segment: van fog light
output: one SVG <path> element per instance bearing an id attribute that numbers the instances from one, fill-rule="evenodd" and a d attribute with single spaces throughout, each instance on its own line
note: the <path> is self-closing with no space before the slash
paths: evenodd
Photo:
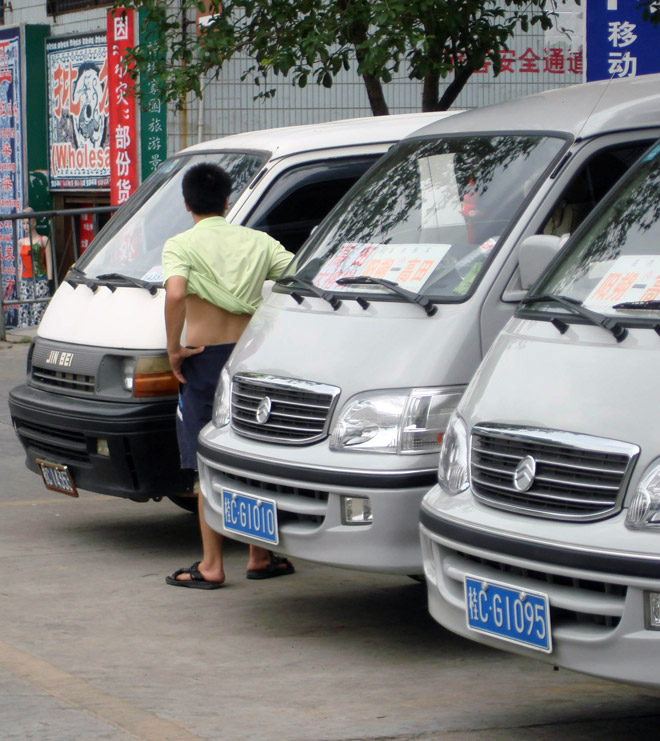
<path id="1" fill-rule="evenodd" d="M 347 525 L 370 525 L 373 521 L 373 516 L 370 499 L 369 498 L 341 496 L 341 510 L 342 524 Z"/>
<path id="2" fill-rule="evenodd" d="M 110 453 L 108 443 L 109 442 L 105 439 L 98 438 L 97 441 L 97 454 L 106 457 L 110 457 Z"/>
<path id="3" fill-rule="evenodd" d="M 660 592 L 644 592 L 645 604 L 645 625 L 646 629 L 651 630 L 660 631 Z"/>

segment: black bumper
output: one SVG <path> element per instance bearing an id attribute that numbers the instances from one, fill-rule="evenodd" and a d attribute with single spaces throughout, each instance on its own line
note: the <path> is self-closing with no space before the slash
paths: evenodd
<path id="1" fill-rule="evenodd" d="M 193 475 L 180 469 L 175 424 L 176 400 L 132 403 L 101 402 L 45 392 L 21 384 L 9 393 L 9 407 L 15 430 L 26 452 L 26 466 L 37 473 L 36 457 L 67 465 L 78 488 L 90 491 L 141 501 L 163 496 L 178 495 L 191 491 Z M 97 454 L 97 442 L 99 438 L 107 440 L 110 453 L 109 457 Z"/>

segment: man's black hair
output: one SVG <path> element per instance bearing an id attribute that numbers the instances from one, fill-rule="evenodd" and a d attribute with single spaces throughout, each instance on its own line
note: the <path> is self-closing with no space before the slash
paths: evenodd
<path id="1" fill-rule="evenodd" d="M 226 201 L 231 191 L 232 184 L 229 175 L 217 164 L 203 162 L 193 166 L 183 175 L 182 188 L 184 200 L 192 212 L 197 215 L 224 215 Z"/>

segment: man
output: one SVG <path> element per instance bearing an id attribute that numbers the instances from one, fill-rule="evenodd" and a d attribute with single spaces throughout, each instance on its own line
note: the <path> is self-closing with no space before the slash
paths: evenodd
<path id="1" fill-rule="evenodd" d="M 194 221 L 192 228 L 168 240 L 163 249 L 163 277 L 166 291 L 165 314 L 168 353 L 172 369 L 180 384 L 177 430 L 182 468 L 197 469 L 197 437 L 203 426 L 211 419 L 214 393 L 221 370 L 261 300 L 263 281 L 277 279 L 293 256 L 278 242 L 267 234 L 229 223 L 224 219 L 232 182 L 224 169 L 210 163 L 202 163 L 190 168 L 184 175 L 182 183 L 184 202 Z M 202 539 L 203 559 L 187 568 L 179 569 L 166 579 L 167 584 L 200 589 L 214 589 L 222 586 L 225 580 L 222 549 L 223 537 L 208 526 L 204 520 L 201 491 L 198 496 L 199 521 Z M 294 567 L 287 559 L 278 557 L 263 548 L 250 546 L 247 577 L 254 579 L 269 578 L 293 573 Z M 180 345 L 185 322 L 186 345 Z"/>

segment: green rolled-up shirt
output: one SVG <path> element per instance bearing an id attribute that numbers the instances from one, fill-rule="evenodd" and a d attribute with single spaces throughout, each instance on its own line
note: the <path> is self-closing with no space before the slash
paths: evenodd
<path id="1" fill-rule="evenodd" d="M 171 238 L 164 245 L 162 257 L 163 278 L 164 284 L 171 276 L 182 276 L 186 281 L 186 295 L 193 294 L 232 313 L 254 313 L 262 300 L 262 287 L 265 280 L 277 280 L 293 257 L 278 241 L 263 232 L 230 223 L 220 216 L 210 216 L 202 219 L 190 229 Z"/>

